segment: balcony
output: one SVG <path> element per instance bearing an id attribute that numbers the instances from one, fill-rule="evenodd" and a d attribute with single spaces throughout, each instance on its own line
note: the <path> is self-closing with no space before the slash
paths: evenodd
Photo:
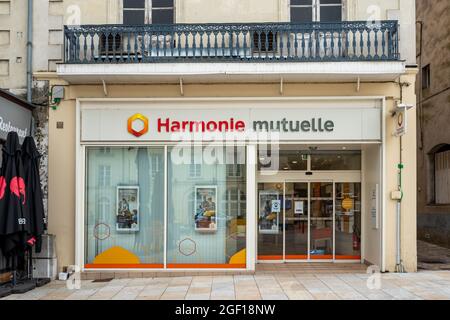
<path id="1" fill-rule="evenodd" d="M 157 76 L 159 80 L 165 77 L 170 81 L 195 74 L 220 75 L 247 75 L 246 82 L 249 76 L 274 75 L 279 78 L 302 74 L 305 79 L 310 80 L 310 75 L 315 74 L 321 77 L 340 73 L 364 78 L 366 74 L 388 74 L 389 79 L 393 78 L 404 70 L 400 62 L 398 21 L 379 21 L 372 25 L 362 21 L 347 21 L 349 22 L 300 24 L 284 23 L 144 25 L 140 26 L 116 25 L 96 25 L 66 26 L 64 36 L 64 63 L 58 67 L 58 73 L 69 81 L 74 81 L 73 77 L 77 76 L 79 81 L 90 81 L 86 77 L 95 73 L 101 79 L 112 78 L 116 81 L 132 81 L 131 75 L 141 76 L 140 81 L 145 82 Z M 297 77 L 292 77 L 293 81 L 302 80 Z M 273 76 L 264 79 L 272 81 Z M 372 62 L 380 62 L 376 66 Z"/>
<path id="2" fill-rule="evenodd" d="M 73 27 L 65 27 L 65 63 L 141 63 L 203 61 L 208 62 L 218 61 L 245 62 L 261 61 L 265 62 L 290 61 L 384 61 L 399 60 L 398 45 L 398 25 L 396 21 L 382 21 L 376 24 L 371 25 L 366 22 L 318 23 L 304 24 L 276 23 L 250 24 L 190 24 L 133 26 L 119 25 L 89 25 Z"/>

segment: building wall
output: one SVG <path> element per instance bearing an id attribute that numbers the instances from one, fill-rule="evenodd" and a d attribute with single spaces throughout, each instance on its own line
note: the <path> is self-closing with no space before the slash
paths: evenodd
<path id="1" fill-rule="evenodd" d="M 104 96 L 103 86 L 87 85 L 75 85 L 67 87 L 66 98 L 58 108 L 50 111 L 50 142 L 49 203 L 49 231 L 57 235 L 59 268 L 74 263 L 75 251 L 75 110 L 76 99 L 82 97 L 97 98 L 180 97 L 179 85 L 108 85 L 108 97 Z M 356 83 L 338 84 L 284 84 L 284 96 L 370 96 L 385 96 L 387 100 L 386 129 L 386 168 L 387 186 L 386 193 L 382 195 L 386 199 L 386 268 L 392 272 L 395 268 L 395 201 L 390 200 L 390 191 L 397 189 L 397 165 L 399 157 L 399 139 L 392 136 L 393 128 L 392 118 L 390 114 L 400 96 L 400 89 L 396 82 L 390 83 L 363 83 L 358 93 Z M 408 271 L 417 271 L 416 248 L 416 194 L 415 190 L 416 176 L 416 135 L 415 130 L 411 129 L 404 138 L 403 155 L 405 162 L 404 189 L 405 197 L 402 207 L 403 212 L 402 239 L 403 259 Z M 279 84 L 247 84 L 243 90 L 243 84 L 227 84 L 193 85 L 184 86 L 184 97 L 280 97 Z M 402 77 L 402 81 L 408 82 L 412 85 L 403 92 L 404 102 L 415 104 L 414 86 L 415 74 Z M 415 125 L 415 115 L 412 111 L 409 120 L 413 129 Z M 56 122 L 64 122 L 64 129 L 56 129 Z"/>
<path id="2" fill-rule="evenodd" d="M 175 23 L 238 23 L 261 22 L 290 22 L 289 0 L 248 0 L 244 1 L 234 0 L 175 0 Z M 415 19 L 414 0 L 343 0 L 343 16 L 344 20 L 374 21 L 391 19 L 400 21 L 400 50 L 402 59 L 411 65 L 415 65 Z M 65 23 L 70 25 L 85 24 L 122 24 L 122 0 L 98 0 L 94 1 L 74 0 L 64 0 Z"/>
<path id="3" fill-rule="evenodd" d="M 24 95 L 26 87 L 27 47 L 27 0 L 0 0 L 0 88 L 10 89 L 14 94 Z M 56 61 L 61 61 L 63 38 L 63 2 L 54 0 L 35 0 L 33 8 L 33 72 L 52 71 L 56 71 Z"/>
<path id="4" fill-rule="evenodd" d="M 421 89 L 421 72 L 417 78 L 417 91 L 419 123 L 418 128 L 418 234 L 420 239 L 450 247 L 450 205 L 433 205 L 432 197 L 432 170 L 430 152 L 437 146 L 443 144 L 450 144 L 450 130 L 448 130 L 448 119 L 450 119 L 450 40 L 449 36 L 450 14 L 450 5 L 449 1 L 429 0 L 417 0 L 417 19 L 422 22 L 422 36 L 420 32 L 420 24 L 418 24 L 418 38 L 417 49 L 418 63 L 420 68 L 424 67 L 429 64 L 431 69 L 431 87 L 425 90 Z"/>

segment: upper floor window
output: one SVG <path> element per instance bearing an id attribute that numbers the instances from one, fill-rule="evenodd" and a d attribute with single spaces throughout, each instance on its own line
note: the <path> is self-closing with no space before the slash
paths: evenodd
<path id="1" fill-rule="evenodd" d="M 130 25 L 155 24 L 170 24 L 174 23 L 174 0 L 123 0 L 123 24 Z"/>
<path id="2" fill-rule="evenodd" d="M 151 21 L 152 24 L 173 24 L 174 22 L 174 0 L 152 0 Z"/>
<path id="3" fill-rule="evenodd" d="M 123 0 L 123 24 L 130 25 L 143 25 L 146 21 L 146 0 Z"/>
<path id="4" fill-rule="evenodd" d="M 324 22 L 335 22 L 342 21 L 342 8 L 343 10 L 342 0 L 290 0 L 290 6 L 291 22 L 300 23 L 305 23 L 317 21 Z"/>
<path id="5" fill-rule="evenodd" d="M 450 205 L 450 144 L 442 144 L 444 145 L 439 145 L 432 149 L 429 155 L 429 160 L 430 168 L 428 176 L 429 176 L 429 196 L 428 201 L 430 204 L 445 205 Z"/>
<path id="6" fill-rule="evenodd" d="M 431 69 L 430 64 L 429 64 L 422 68 L 422 88 L 423 90 L 428 89 L 431 87 Z"/>

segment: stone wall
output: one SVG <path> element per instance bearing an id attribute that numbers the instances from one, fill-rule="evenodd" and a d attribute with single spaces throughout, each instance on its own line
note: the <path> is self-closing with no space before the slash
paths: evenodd
<path id="1" fill-rule="evenodd" d="M 429 154 L 436 146 L 450 144 L 450 130 L 448 130 L 448 119 L 450 119 L 450 40 L 448 36 L 450 21 L 450 2 L 438 0 L 417 0 L 416 4 L 418 25 L 417 23 L 417 62 L 420 69 L 430 64 L 431 75 L 429 88 L 423 89 L 421 83 L 423 72 L 418 75 L 416 93 L 417 97 L 418 131 L 418 239 L 449 247 L 450 217 L 450 205 L 437 205 L 433 203 L 433 157 Z M 420 31 L 422 25 L 422 37 Z"/>

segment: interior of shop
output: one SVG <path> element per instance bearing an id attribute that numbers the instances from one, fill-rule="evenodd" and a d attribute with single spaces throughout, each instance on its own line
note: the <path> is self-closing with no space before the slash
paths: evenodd
<path id="1" fill-rule="evenodd" d="M 374 161 L 377 151 L 381 149 L 379 145 L 343 145 L 309 146 L 283 145 L 279 149 L 268 152 L 260 149 L 259 153 L 258 182 L 258 219 L 257 260 L 261 263 L 312 261 L 337 262 L 364 262 L 365 258 L 363 251 L 367 241 L 372 242 L 374 237 L 372 233 L 378 226 L 369 221 L 369 213 L 373 213 L 372 207 L 375 207 L 374 220 L 378 219 L 379 209 L 377 196 L 372 202 L 370 192 L 377 194 L 381 179 L 379 162 Z M 378 238 L 376 244 L 371 243 L 371 260 L 375 248 L 379 250 L 380 242 Z M 371 161 L 367 160 L 370 155 Z"/>

